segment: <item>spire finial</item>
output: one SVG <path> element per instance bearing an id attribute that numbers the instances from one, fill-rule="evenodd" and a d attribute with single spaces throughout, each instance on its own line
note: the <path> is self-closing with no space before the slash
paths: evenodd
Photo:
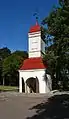
<path id="1" fill-rule="evenodd" d="M 36 26 L 38 23 L 38 13 L 36 12 L 32 15 L 35 16 L 36 20 Z"/>

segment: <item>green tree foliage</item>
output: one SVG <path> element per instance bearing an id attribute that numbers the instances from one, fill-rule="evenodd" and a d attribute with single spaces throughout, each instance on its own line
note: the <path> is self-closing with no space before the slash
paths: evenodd
<path id="1" fill-rule="evenodd" d="M 26 59 L 28 55 L 27 56 L 27 52 L 23 51 L 16 51 L 9 56 L 4 59 L 3 64 L 3 77 L 5 78 L 6 86 L 7 84 L 12 85 L 18 85 L 18 71 L 20 67 L 20 66 L 24 60 L 25 59 Z"/>
<path id="2" fill-rule="evenodd" d="M 1 48 L 0 51 L 0 84 L 2 84 L 2 66 L 3 60 L 11 54 L 11 52 L 6 46 L 5 48 Z"/>
<path id="3" fill-rule="evenodd" d="M 48 66 L 48 68 L 51 73 L 51 75 L 53 78 L 53 82 L 56 82 L 52 85 L 56 88 L 58 88 L 59 85 L 61 85 L 61 88 L 65 90 L 68 89 L 69 89 L 69 0 L 59 0 L 59 7 L 54 7 L 52 11 L 49 15 L 50 16 L 46 17 L 43 21 L 43 24 L 46 29 L 46 33 L 44 33 L 46 36 L 46 41 L 48 45 L 47 44 L 46 54 L 44 59 L 47 60 L 49 68 Z"/>
<path id="4" fill-rule="evenodd" d="M 0 85 L 2 81 L 2 60 L 0 58 Z"/>
<path id="5" fill-rule="evenodd" d="M 5 58 L 11 54 L 11 52 L 6 46 L 5 48 L 1 48 L 0 51 L 0 58 L 1 60 Z"/>

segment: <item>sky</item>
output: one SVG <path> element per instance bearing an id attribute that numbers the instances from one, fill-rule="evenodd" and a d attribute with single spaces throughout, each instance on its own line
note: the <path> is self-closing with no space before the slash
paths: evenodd
<path id="1" fill-rule="evenodd" d="M 58 5 L 58 0 L 0 0 L 0 48 L 7 47 L 13 52 L 14 51 L 19 50 L 23 51 L 27 51 L 28 47 L 28 33 L 31 26 L 35 24 L 36 21 L 34 16 L 33 15 L 37 10 L 39 18 L 39 22 L 40 24 L 42 20 L 47 16 L 48 16 L 48 15 L 52 9 L 54 5 Z"/>

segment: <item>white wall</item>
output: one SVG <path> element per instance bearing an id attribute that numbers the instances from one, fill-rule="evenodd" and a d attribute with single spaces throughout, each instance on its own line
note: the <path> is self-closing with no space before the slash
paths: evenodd
<path id="1" fill-rule="evenodd" d="M 45 52 L 45 43 L 42 39 L 41 41 L 41 50 L 44 54 Z"/>
<path id="2" fill-rule="evenodd" d="M 32 57 L 40 57 L 41 55 L 41 32 L 39 31 L 40 32 L 33 33 L 29 33 L 28 36 L 28 48 L 29 58 Z"/>
<path id="3" fill-rule="evenodd" d="M 41 57 L 41 52 L 39 51 L 37 52 L 29 52 L 29 58 L 32 58 L 35 57 L 33 58 L 37 57 Z"/>
<path id="4" fill-rule="evenodd" d="M 47 90 L 49 90 L 49 89 L 52 90 L 52 82 L 51 75 L 47 74 L 47 85 L 48 89 Z"/>
<path id="5" fill-rule="evenodd" d="M 20 75 L 20 79 L 18 80 L 22 79 L 23 76 L 24 81 L 25 83 L 27 79 L 31 77 L 36 78 L 37 77 L 39 81 L 39 93 L 46 93 L 50 91 L 50 90 L 47 86 L 49 85 L 46 85 L 46 83 L 44 79 L 45 73 L 45 69 L 38 69 L 34 70 L 21 70 L 19 71 Z"/>

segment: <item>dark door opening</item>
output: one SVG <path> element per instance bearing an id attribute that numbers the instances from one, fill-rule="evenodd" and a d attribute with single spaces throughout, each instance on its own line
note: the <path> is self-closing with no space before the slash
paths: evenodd
<path id="1" fill-rule="evenodd" d="M 25 92 L 25 86 L 23 76 L 22 79 L 22 92 Z"/>
<path id="2" fill-rule="evenodd" d="M 35 78 L 31 77 L 27 79 L 26 83 L 30 90 L 30 93 L 39 93 L 39 82 L 37 77 Z"/>

